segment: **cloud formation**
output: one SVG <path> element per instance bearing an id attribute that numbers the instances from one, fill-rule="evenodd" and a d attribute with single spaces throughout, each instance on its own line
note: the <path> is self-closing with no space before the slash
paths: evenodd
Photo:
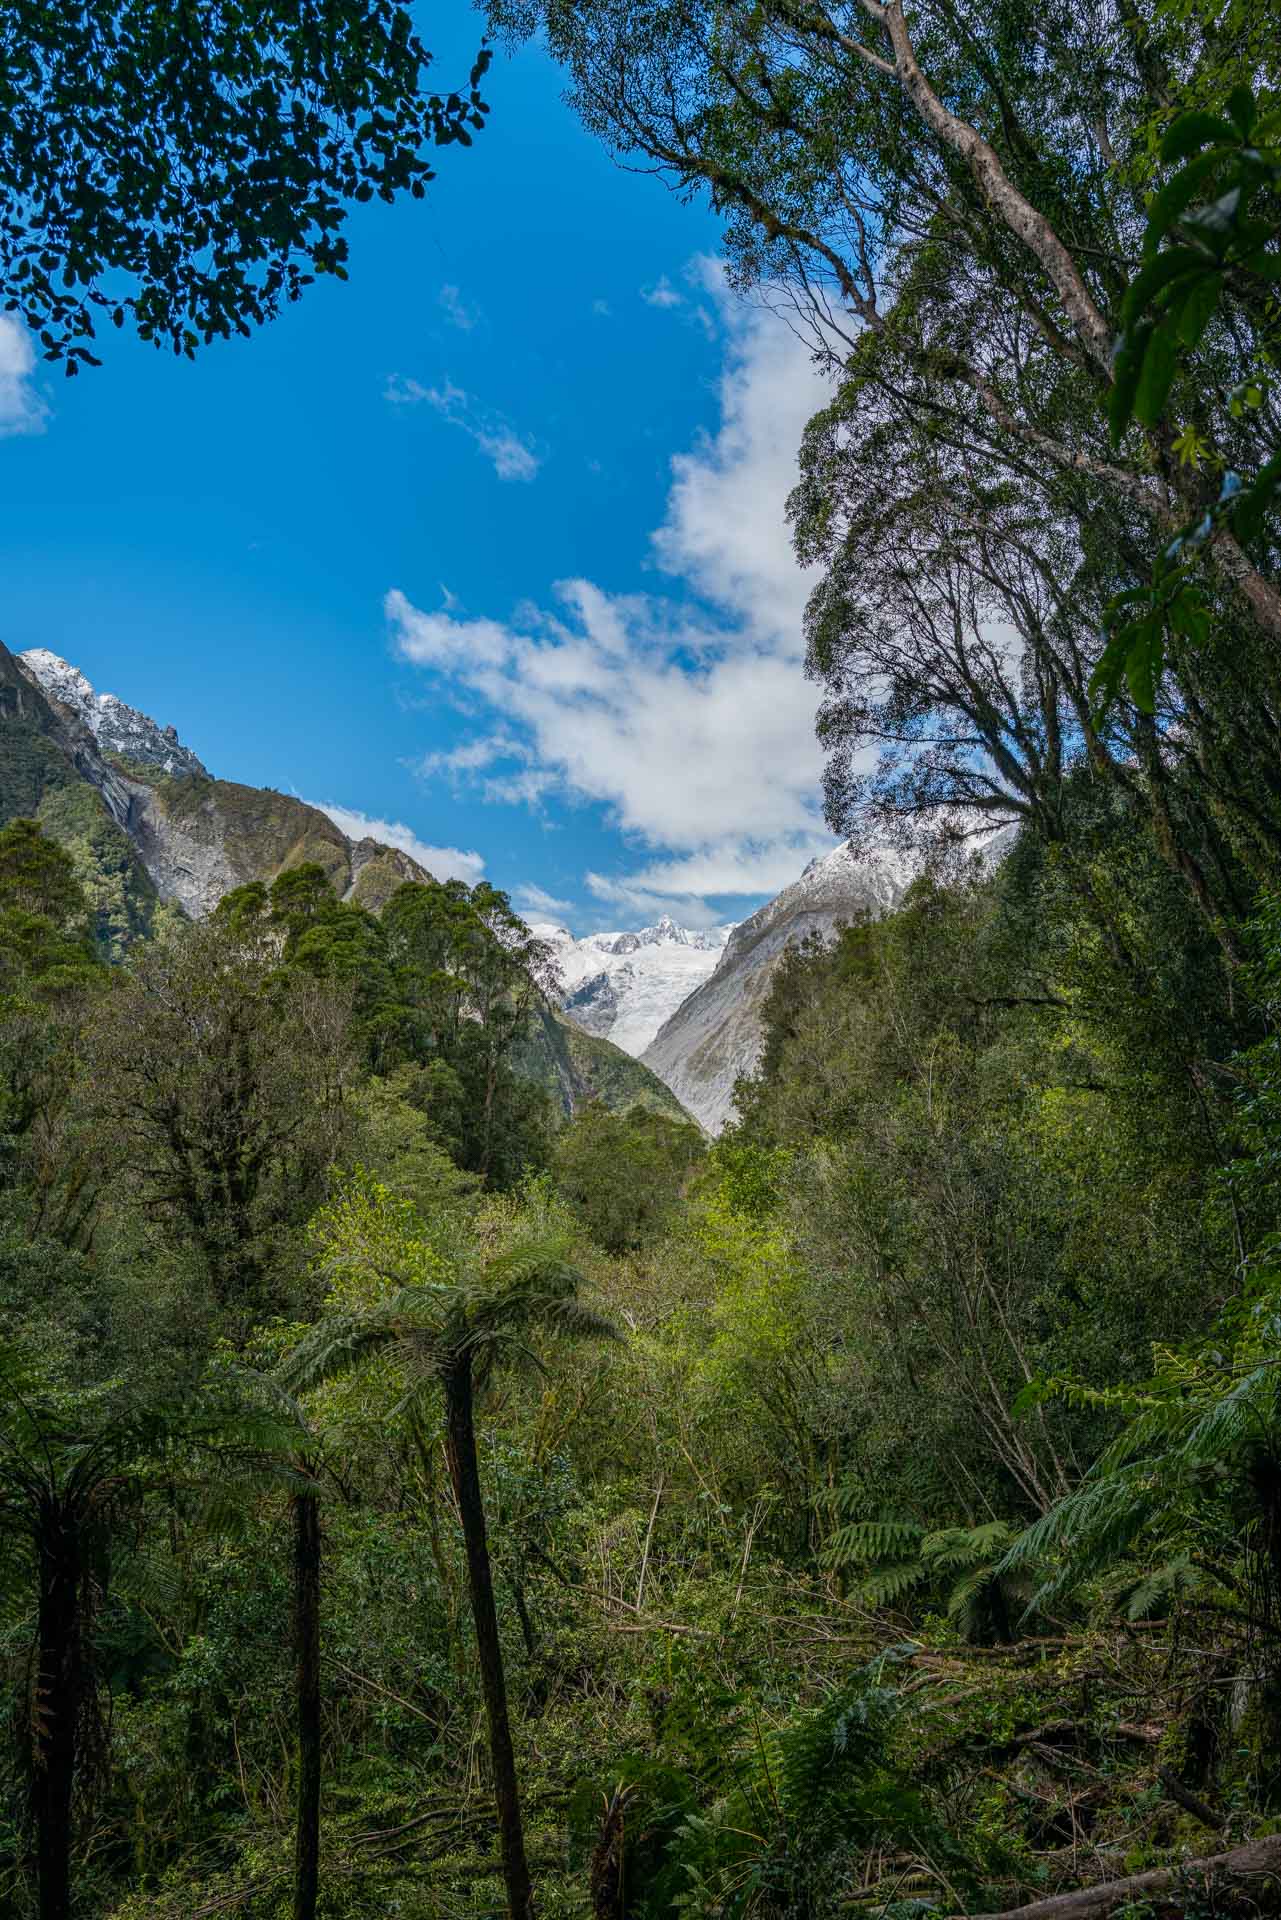
<path id="1" fill-rule="evenodd" d="M 514 896 L 515 904 L 522 913 L 548 916 L 561 914 L 570 911 L 570 903 L 533 884 L 523 884 L 516 888 Z"/>
<path id="2" fill-rule="evenodd" d="M 323 801 L 308 802 L 328 816 L 349 839 L 356 840 L 368 837 L 404 852 L 428 870 L 435 879 L 459 878 L 474 886 L 484 875 L 486 861 L 478 853 L 426 844 L 406 824 L 372 817 L 358 810 Z"/>
<path id="3" fill-rule="evenodd" d="M 463 299 L 459 287 L 451 282 L 441 286 L 437 301 L 452 325 L 461 331 L 469 332 L 474 329 L 480 318 L 479 309 L 469 307 Z"/>
<path id="4" fill-rule="evenodd" d="M 35 366 L 35 351 L 29 331 L 15 315 L 0 312 L 0 437 L 35 434 L 44 432 L 49 408 L 33 385 Z"/>
<path id="5" fill-rule="evenodd" d="M 383 395 L 392 405 L 411 406 L 426 404 L 448 424 L 465 431 L 502 480 L 532 481 L 539 471 L 542 459 L 503 417 L 482 409 L 473 397 L 446 377 L 439 386 L 429 387 L 410 377 L 392 376 Z"/>
<path id="6" fill-rule="evenodd" d="M 670 310 L 684 305 L 684 296 L 673 286 L 666 275 L 662 275 L 652 287 L 641 287 L 641 298 L 647 305 L 662 310 Z"/>
<path id="7" fill-rule="evenodd" d="M 426 772 L 473 779 L 484 798 L 538 806 L 554 795 L 601 804 L 644 858 L 628 871 L 586 880 L 595 897 L 651 913 L 671 908 L 696 925 L 718 919 L 706 899 L 773 892 L 794 878 L 808 859 L 831 846 L 819 807 L 820 756 L 813 730 L 815 693 L 802 672 L 804 603 L 810 584 L 792 554 L 784 511 L 803 425 L 827 396 L 808 349 L 774 314 L 732 302 L 714 265 L 700 261 L 693 277 L 716 303 L 727 343 L 717 429 L 674 459 L 665 520 L 652 537 L 653 562 L 674 582 L 674 591 L 623 595 L 581 578 L 556 583 L 545 606 L 524 608 L 509 621 L 420 609 L 399 589 L 384 602 L 397 652 L 493 718 L 472 740 L 427 764 Z"/>

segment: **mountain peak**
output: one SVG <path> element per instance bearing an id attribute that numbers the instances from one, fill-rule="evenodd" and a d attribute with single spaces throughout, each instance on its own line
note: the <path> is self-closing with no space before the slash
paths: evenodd
<path id="1" fill-rule="evenodd" d="M 577 938 L 567 929 L 540 922 L 532 929 L 552 946 L 561 972 L 564 991 L 561 1006 L 574 1023 L 638 1056 L 683 1000 L 711 973 L 722 953 L 729 930 L 726 926 L 707 934 L 682 927 L 669 915 L 663 915 L 655 924 L 634 930 L 600 932 Z"/>
<path id="2" fill-rule="evenodd" d="M 196 755 L 181 743 L 173 726 L 160 727 L 153 719 L 109 693 L 99 694 L 82 671 L 47 648 L 33 648 L 15 656 L 20 668 L 45 696 L 73 714 L 90 731 L 101 750 L 164 773 L 206 776 L 207 771 Z"/>

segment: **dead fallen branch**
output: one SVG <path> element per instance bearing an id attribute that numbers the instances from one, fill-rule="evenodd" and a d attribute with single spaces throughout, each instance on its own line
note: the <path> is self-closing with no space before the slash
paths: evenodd
<path id="1" fill-rule="evenodd" d="M 1234 1883 L 1281 1878 L 1281 1835 L 1269 1835 L 1226 1852 L 1186 1862 L 1177 1867 L 1152 1870 L 1046 1898 L 994 1915 L 986 1915 L 983 1920 L 1094 1920 L 1136 1900 L 1162 1905 L 1165 1894 L 1173 1897 L 1170 1904 L 1185 1913 L 1191 1893 L 1207 1890 L 1212 1884 L 1217 1892 Z M 964 1916 L 953 1916 L 953 1920 L 964 1920 Z"/>
<path id="2" fill-rule="evenodd" d="M 1222 1830 L 1226 1823 L 1226 1816 L 1209 1805 L 1181 1782 L 1169 1767 L 1162 1765 L 1157 1768 L 1157 1776 L 1171 1798 L 1204 1825 L 1213 1830 Z"/>

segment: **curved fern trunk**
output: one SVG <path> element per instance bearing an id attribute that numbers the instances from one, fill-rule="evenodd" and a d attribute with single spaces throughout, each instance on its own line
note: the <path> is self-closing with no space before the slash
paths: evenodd
<path id="1" fill-rule="evenodd" d="M 320 1594 L 321 1544 L 319 1503 L 314 1494 L 299 1493 L 293 1497 L 295 1675 L 299 1768 L 296 1818 L 293 1920 L 314 1920 L 318 1894 L 321 1767 Z"/>
<path id="2" fill-rule="evenodd" d="M 534 1912 L 532 1887 L 526 1857 L 500 1641 L 477 1460 L 474 1421 L 474 1386 L 470 1354 L 444 1373 L 447 1455 L 464 1535 L 470 1592 L 482 1684 L 488 1721 L 502 1863 L 510 1920 L 532 1920 Z"/>
<path id="3" fill-rule="evenodd" d="M 83 1537 L 76 1516 L 54 1499 L 43 1504 L 39 1539 L 38 1658 L 32 1713 L 33 1798 L 37 1845 L 39 1920 L 70 1920 L 71 1815 L 78 1725 L 85 1683 L 81 1597 L 85 1574 Z"/>

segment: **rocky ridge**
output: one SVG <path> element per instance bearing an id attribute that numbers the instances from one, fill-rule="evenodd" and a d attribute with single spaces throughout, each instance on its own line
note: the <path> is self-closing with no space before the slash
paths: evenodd
<path id="1" fill-rule="evenodd" d="M 19 667 L 47 697 L 76 717 L 91 733 L 99 749 L 164 774 L 187 773 L 208 778 L 207 771 L 194 752 L 181 743 L 173 725 L 162 726 L 110 693 L 98 693 L 81 671 L 47 649 L 36 648 L 16 656 Z"/>
<path id="2" fill-rule="evenodd" d="M 893 909 L 911 878 L 905 864 L 891 856 L 856 855 L 848 842 L 810 862 L 797 880 L 732 930 L 712 972 L 673 1012 L 640 1056 L 710 1133 L 718 1133 L 731 1115 L 735 1080 L 756 1067 L 762 1044 L 761 1014 L 773 973 L 785 949 L 814 933 L 826 940 L 861 914 L 879 915 Z"/>
<path id="3" fill-rule="evenodd" d="M 228 890 L 252 880 L 268 881 L 306 860 L 319 863 L 342 896 L 377 912 L 400 883 L 432 878 L 409 854 L 371 838 L 350 841 L 326 814 L 287 794 L 216 779 L 175 733 L 112 695 L 99 695 L 80 671 L 44 648 L 17 657 L 0 643 L 0 824 L 19 816 L 33 817 L 69 851 L 91 905 L 97 939 L 110 958 L 122 959 L 134 942 L 154 934 L 168 916 L 203 917 Z M 604 1037 L 581 1030 L 550 1006 L 532 1024 L 522 1069 L 570 1113 L 596 1098 L 612 1109 L 641 1104 L 679 1117 L 682 1109 L 663 1082 Z"/>

